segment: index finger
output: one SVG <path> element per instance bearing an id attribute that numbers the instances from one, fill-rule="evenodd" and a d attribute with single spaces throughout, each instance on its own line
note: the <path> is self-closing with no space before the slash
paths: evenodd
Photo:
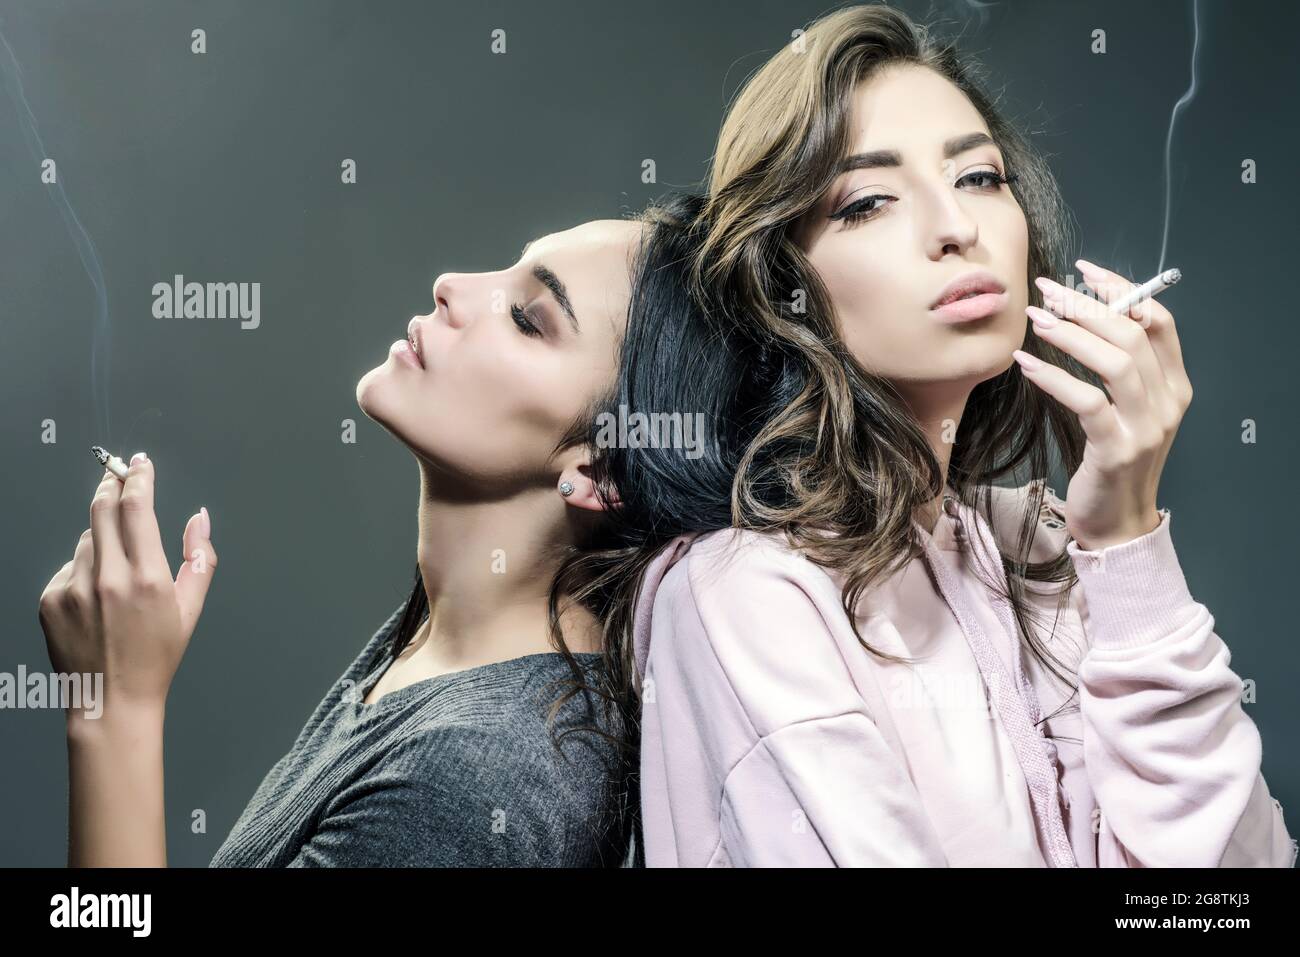
<path id="1" fill-rule="evenodd" d="M 1186 377 L 1181 347 L 1172 315 L 1167 308 L 1151 296 L 1130 307 L 1126 314 L 1139 321 L 1145 331 L 1167 377 L 1178 382 L 1184 381 Z M 1075 264 L 1083 271 L 1087 284 L 1096 291 L 1100 300 L 1108 303 L 1136 288 L 1136 284 L 1115 273 L 1079 258 Z"/>
<path id="2" fill-rule="evenodd" d="M 122 483 L 114 473 L 106 469 L 90 505 L 90 519 L 93 550 L 93 567 L 96 577 L 115 579 L 125 573 L 127 563 L 119 527 L 118 512 Z"/>

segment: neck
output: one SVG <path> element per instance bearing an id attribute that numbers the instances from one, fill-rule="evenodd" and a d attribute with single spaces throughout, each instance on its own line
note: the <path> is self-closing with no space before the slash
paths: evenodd
<path id="1" fill-rule="evenodd" d="M 555 650 L 550 639 L 548 600 L 550 586 L 561 563 L 563 547 L 576 541 L 577 518 L 552 489 L 527 489 L 491 499 L 449 493 L 450 482 L 422 462 L 419 519 L 418 563 L 430 610 L 429 619 L 415 638 L 421 643 L 415 653 L 425 656 L 429 665 L 440 670 L 455 670 Z M 600 624 L 584 609 L 576 606 L 566 609 L 561 619 L 565 641 L 571 652 L 600 651 Z"/>
<path id="2" fill-rule="evenodd" d="M 942 490 L 939 495 L 919 509 L 918 519 L 926 529 L 935 530 L 942 513 L 942 500 L 947 488 L 947 479 L 953 444 L 971 389 L 958 383 L 945 383 L 943 387 L 929 386 L 926 391 L 899 389 L 914 417 L 927 437 L 940 467 Z"/>

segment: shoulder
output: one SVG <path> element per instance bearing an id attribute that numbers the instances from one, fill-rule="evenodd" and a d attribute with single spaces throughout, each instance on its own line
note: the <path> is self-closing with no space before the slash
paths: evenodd
<path id="1" fill-rule="evenodd" d="M 459 792 L 491 793 L 499 786 L 509 788 L 528 781 L 538 793 L 564 783 L 548 751 L 542 726 L 545 721 L 522 708 L 499 720 L 472 723 L 464 721 L 423 726 L 386 748 L 380 762 L 383 768 L 416 781 Z M 505 720 L 511 717 L 527 717 L 525 721 Z"/>
<path id="2" fill-rule="evenodd" d="M 583 786 L 600 780 L 602 775 L 612 773 L 617 762 L 618 743 L 625 740 L 626 731 L 615 704 L 595 689 L 605 689 L 603 661 L 597 655 L 580 655 L 576 658 L 581 676 L 576 676 L 567 661 L 559 654 L 538 655 L 521 683 L 519 693 L 509 707 L 503 709 L 498 727 L 504 734 L 515 737 L 523 755 L 536 765 L 560 776 L 565 784 Z"/>
<path id="3" fill-rule="evenodd" d="M 840 602 L 840 587 L 829 573 L 787 542 L 783 533 L 728 529 L 699 537 L 663 578 L 654 601 L 654 617 L 668 620 L 671 643 L 684 647 L 682 654 L 699 656 L 710 646 L 714 654 L 753 657 L 766 645 L 776 644 L 790 650 L 820 637 L 825 638 L 848 619 Z"/>
<path id="4" fill-rule="evenodd" d="M 432 758 L 441 754 L 475 766 L 475 774 L 516 775 L 568 785 L 576 778 L 577 770 L 608 764 L 613 745 L 603 743 L 619 737 L 623 729 L 615 708 L 603 706 L 606 700 L 576 684 L 578 677 L 589 687 L 599 687 L 603 667 L 598 655 L 580 654 L 575 657 L 580 673 L 576 676 L 563 656 L 554 652 L 525 655 L 492 669 L 489 676 L 457 689 L 459 696 L 475 699 L 463 708 L 419 718 L 403 743 L 406 750 Z"/>
<path id="5" fill-rule="evenodd" d="M 740 704 L 748 725 L 762 735 L 786 724 L 844 712 L 859 706 L 844 649 L 860 649 L 840 597 L 840 588 L 825 571 L 785 542 L 782 535 L 730 529 L 699 538 L 666 575 L 654 605 L 655 626 L 649 654 L 661 696 L 683 688 L 688 698 L 718 708 L 732 697 Z"/>
<path id="6" fill-rule="evenodd" d="M 678 562 L 665 575 L 659 591 L 673 602 L 690 604 L 700 609 L 732 609 L 761 602 L 764 608 L 773 609 L 786 602 L 805 605 L 811 593 L 824 594 L 828 588 L 834 594 L 835 587 L 830 575 L 790 544 L 782 533 L 730 528 L 705 534 L 694 540 Z"/>
<path id="7" fill-rule="evenodd" d="M 509 848 L 510 863 L 537 867 L 617 853 L 604 842 L 615 841 L 611 799 L 619 767 L 616 743 L 584 728 L 584 724 L 606 730 L 610 722 L 582 714 L 572 704 L 561 709 L 554 723 L 548 721 L 548 709 L 542 702 L 522 703 L 500 712 L 497 720 L 424 727 L 394 745 L 384 757 L 385 774 L 407 783 L 412 810 L 432 823 L 463 831 L 467 836 L 466 847 L 492 852 L 489 860 L 497 861 L 496 852 Z M 514 836 L 510 842 L 497 839 L 502 833 Z"/>

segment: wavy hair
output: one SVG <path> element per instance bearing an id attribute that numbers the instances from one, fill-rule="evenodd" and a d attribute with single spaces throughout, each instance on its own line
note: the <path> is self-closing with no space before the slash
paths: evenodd
<path id="1" fill-rule="evenodd" d="M 1061 275 L 1073 237 L 1069 215 L 1049 166 L 983 89 L 979 66 L 900 12 L 879 4 L 842 9 L 814 22 L 797 42 L 778 51 L 749 78 L 733 101 L 720 131 L 701 215 L 703 236 L 688 268 L 692 296 L 721 328 L 752 343 L 762 367 L 774 371 L 770 392 L 789 399 L 764 422 L 739 462 L 731 500 L 732 524 L 749 530 L 778 531 L 813 562 L 844 574 L 843 605 L 856 633 L 855 608 L 870 585 L 904 564 L 921 547 L 912 517 L 943 493 L 943 471 L 925 434 L 891 383 L 867 370 L 849 351 L 837 333 L 830 296 L 793 236 L 793 227 L 830 187 L 851 144 L 850 109 L 856 87 L 889 65 L 911 64 L 932 70 L 956 86 L 979 112 L 1016 178 L 1010 187 L 1028 222 L 1028 275 Z M 998 554 L 1008 586 L 990 574 L 987 584 L 1010 601 L 1024 643 L 1049 671 L 1077 689 L 1077 673 L 1041 640 L 1023 589 L 1024 580 L 1060 582 L 1058 614 L 1077 578 L 1064 549 L 1045 562 L 1027 561 L 1054 458 L 1065 474 L 1073 474 L 1081 460 L 1086 437 L 1074 413 L 1028 382 L 1015 365 L 973 388 L 956 433 L 946 478 L 960 498 L 996 527 L 992 485 L 1033 483 L 1010 554 Z M 1099 386 L 1096 376 L 1067 354 L 1030 335 L 1021 348 Z M 880 657 L 903 660 L 870 646 L 858 633 L 860 643 Z M 1029 302 L 1042 305 L 1041 294 L 1029 283 Z M 806 292 L 799 312 L 794 307 L 794 289 Z"/>

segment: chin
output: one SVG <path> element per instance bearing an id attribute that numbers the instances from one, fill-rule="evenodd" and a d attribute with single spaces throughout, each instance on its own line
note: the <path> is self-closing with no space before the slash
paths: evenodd
<path id="1" fill-rule="evenodd" d="M 355 391 L 356 400 L 358 405 L 366 415 L 376 419 L 375 408 L 383 404 L 382 399 L 384 391 L 385 369 L 382 365 L 370 370 L 358 380 Z"/>

